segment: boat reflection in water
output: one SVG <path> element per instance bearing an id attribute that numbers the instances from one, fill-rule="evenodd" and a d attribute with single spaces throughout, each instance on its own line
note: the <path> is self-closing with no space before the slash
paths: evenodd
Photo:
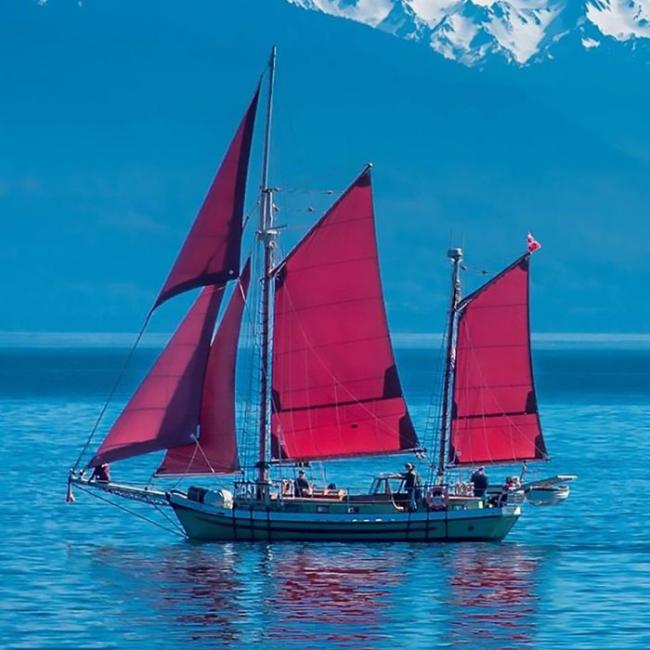
<path id="1" fill-rule="evenodd" d="M 276 596 L 270 605 L 275 624 L 267 631 L 270 637 L 276 639 L 301 639 L 312 642 L 329 641 L 341 644 L 357 642 L 379 642 L 387 638 L 382 626 L 390 623 L 390 607 L 394 592 L 404 581 L 400 558 L 394 554 L 372 552 L 366 547 L 336 545 L 329 548 L 314 549 L 309 546 L 295 547 L 282 547 L 275 556 L 273 567 L 273 583 Z"/>
<path id="2" fill-rule="evenodd" d="M 450 586 L 448 605 L 453 614 L 450 620 L 452 645 L 482 647 L 486 645 L 502 647 L 519 647 L 533 643 L 536 629 L 537 599 L 535 577 L 539 560 L 531 551 L 511 544 L 503 545 L 480 544 L 458 546 L 448 557 L 449 562 Z"/>
<path id="3" fill-rule="evenodd" d="M 103 572 L 122 572 L 120 595 L 124 597 L 123 584 L 129 584 L 134 603 L 145 604 L 171 643 L 184 643 L 194 647 L 211 647 L 216 642 L 265 643 L 269 647 L 293 647 L 329 643 L 341 646 L 374 646 L 394 638 L 405 644 L 449 645 L 453 647 L 523 647 L 533 643 L 537 633 L 537 577 L 540 559 L 533 551 L 514 545 L 472 544 L 431 548 L 409 544 L 362 545 L 229 544 L 214 546 L 177 546 L 161 549 L 162 556 L 155 557 L 105 548 L 94 558 Z"/>

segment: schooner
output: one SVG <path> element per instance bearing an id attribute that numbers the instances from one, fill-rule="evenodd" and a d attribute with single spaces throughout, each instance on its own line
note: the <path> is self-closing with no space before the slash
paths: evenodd
<path id="1" fill-rule="evenodd" d="M 191 229 L 149 314 L 182 292 L 201 290 L 186 316 L 95 452 L 85 461 L 95 426 L 68 478 L 68 495 L 72 501 L 72 486 L 173 509 L 187 537 L 200 540 L 413 541 L 502 540 L 519 518 L 527 495 L 534 504 L 556 503 L 567 496 L 569 475 L 536 482 L 489 487 L 485 494 L 474 495 L 471 482 L 451 479 L 464 467 L 547 459 L 533 381 L 529 325 L 529 271 L 534 246 L 474 293 L 461 297 L 462 250 L 450 249 L 452 277 L 437 455 L 422 448 L 408 410 L 391 344 L 380 277 L 373 205 L 371 165 L 366 167 L 287 256 L 276 260 L 279 231 L 274 216 L 274 189 L 268 178 L 276 52 L 274 47 L 267 66 Z M 428 478 L 406 494 L 402 474 L 377 474 L 365 493 L 330 486 L 303 492 L 281 472 L 295 472 L 310 462 L 409 453 L 429 467 Z M 235 380 L 241 324 L 246 309 L 259 318 L 259 396 L 256 463 L 241 467 L 235 411 Z M 255 121 L 265 76 L 267 85 L 257 240 L 263 261 L 260 277 L 252 279 L 251 263 L 241 261 L 245 194 Z M 165 451 L 154 477 L 204 478 L 234 475 L 232 490 L 193 486 L 184 491 L 118 482 L 111 479 L 107 465 L 137 456 Z M 259 281 L 259 300 L 249 305 L 249 286 Z M 228 289 L 231 295 L 215 332 L 220 306 Z"/>

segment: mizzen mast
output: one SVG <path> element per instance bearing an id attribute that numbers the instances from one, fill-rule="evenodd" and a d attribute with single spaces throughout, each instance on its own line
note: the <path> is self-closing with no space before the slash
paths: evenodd
<path id="1" fill-rule="evenodd" d="M 269 161 L 271 138 L 272 108 L 276 58 L 276 46 L 273 46 L 269 62 L 269 81 L 261 183 L 260 194 L 260 223 L 258 233 L 258 238 L 263 249 L 263 266 L 261 300 L 261 326 L 262 330 L 261 353 L 261 382 L 260 405 L 258 473 L 258 483 L 263 484 L 268 482 L 268 468 L 267 453 L 270 430 L 270 375 L 271 330 L 270 317 L 271 312 L 273 256 L 277 232 L 273 227 L 274 216 L 273 199 L 273 188 L 269 186 Z"/>
<path id="2" fill-rule="evenodd" d="M 441 411 L 440 440 L 437 479 L 440 484 L 443 480 L 446 462 L 449 422 L 449 405 L 455 358 L 455 328 L 457 307 L 461 298 L 460 270 L 463 254 L 462 248 L 453 248 L 448 250 L 447 254 L 452 262 L 452 287 L 448 321 L 446 341 L 445 367 Z"/>

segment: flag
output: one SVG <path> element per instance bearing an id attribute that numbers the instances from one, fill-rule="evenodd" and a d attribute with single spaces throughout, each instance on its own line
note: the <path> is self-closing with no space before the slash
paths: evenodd
<path id="1" fill-rule="evenodd" d="M 532 253 L 540 249 L 541 249 L 541 244 L 533 237 L 532 233 L 529 232 L 527 236 L 527 243 L 528 253 Z"/>

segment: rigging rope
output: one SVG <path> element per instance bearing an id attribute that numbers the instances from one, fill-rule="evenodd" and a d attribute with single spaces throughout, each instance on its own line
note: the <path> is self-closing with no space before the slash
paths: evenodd
<path id="1" fill-rule="evenodd" d="M 244 316 L 245 320 L 244 335 L 246 342 L 250 344 L 248 362 L 246 387 L 241 416 L 241 443 L 240 455 L 243 469 L 253 464 L 249 457 L 251 453 L 251 421 L 256 421 L 254 416 L 257 411 L 254 386 L 258 370 L 258 356 L 259 351 L 257 313 L 253 306 L 258 303 L 259 289 L 259 282 L 251 282 L 249 293 L 245 305 Z M 256 271 L 260 258 L 258 248 L 254 247 L 251 257 L 254 277 L 258 275 Z"/>
<path id="2" fill-rule="evenodd" d="M 141 328 L 127 356 L 124 361 L 119 373 L 95 422 L 87 439 L 73 466 L 72 471 L 76 472 L 82 459 L 88 448 L 104 416 L 109 405 L 113 398 L 115 393 L 125 374 L 127 368 L 144 333 L 152 314 L 153 307 L 148 312 Z"/>
<path id="3" fill-rule="evenodd" d="M 188 537 L 183 533 L 182 534 L 177 530 L 168 528 L 160 523 L 141 514 L 131 510 L 99 494 L 92 490 L 87 489 L 83 485 L 77 484 L 77 488 L 83 492 L 85 492 L 96 498 L 109 504 L 127 513 L 143 520 L 158 527 L 167 532 L 186 538 Z"/>
<path id="4" fill-rule="evenodd" d="M 186 537 L 185 533 L 182 527 L 177 520 L 172 519 L 158 504 L 152 503 L 153 507 L 178 531 L 181 536 Z"/>
<path id="5" fill-rule="evenodd" d="M 425 442 L 425 448 L 430 448 L 433 453 L 433 459 L 427 458 L 429 465 L 428 482 L 432 482 L 437 472 L 436 462 L 440 452 L 441 436 L 437 435 L 443 426 L 442 417 L 443 387 L 446 371 L 446 350 L 449 334 L 447 330 L 447 323 L 450 312 L 446 312 L 444 326 L 442 330 L 443 334 L 440 342 L 439 357 L 441 361 L 438 373 L 438 380 L 433 385 L 430 399 L 430 403 L 425 422 L 424 438 Z M 432 441 L 430 447 L 426 442 L 428 435 Z M 455 366 L 452 370 L 455 374 Z"/>

